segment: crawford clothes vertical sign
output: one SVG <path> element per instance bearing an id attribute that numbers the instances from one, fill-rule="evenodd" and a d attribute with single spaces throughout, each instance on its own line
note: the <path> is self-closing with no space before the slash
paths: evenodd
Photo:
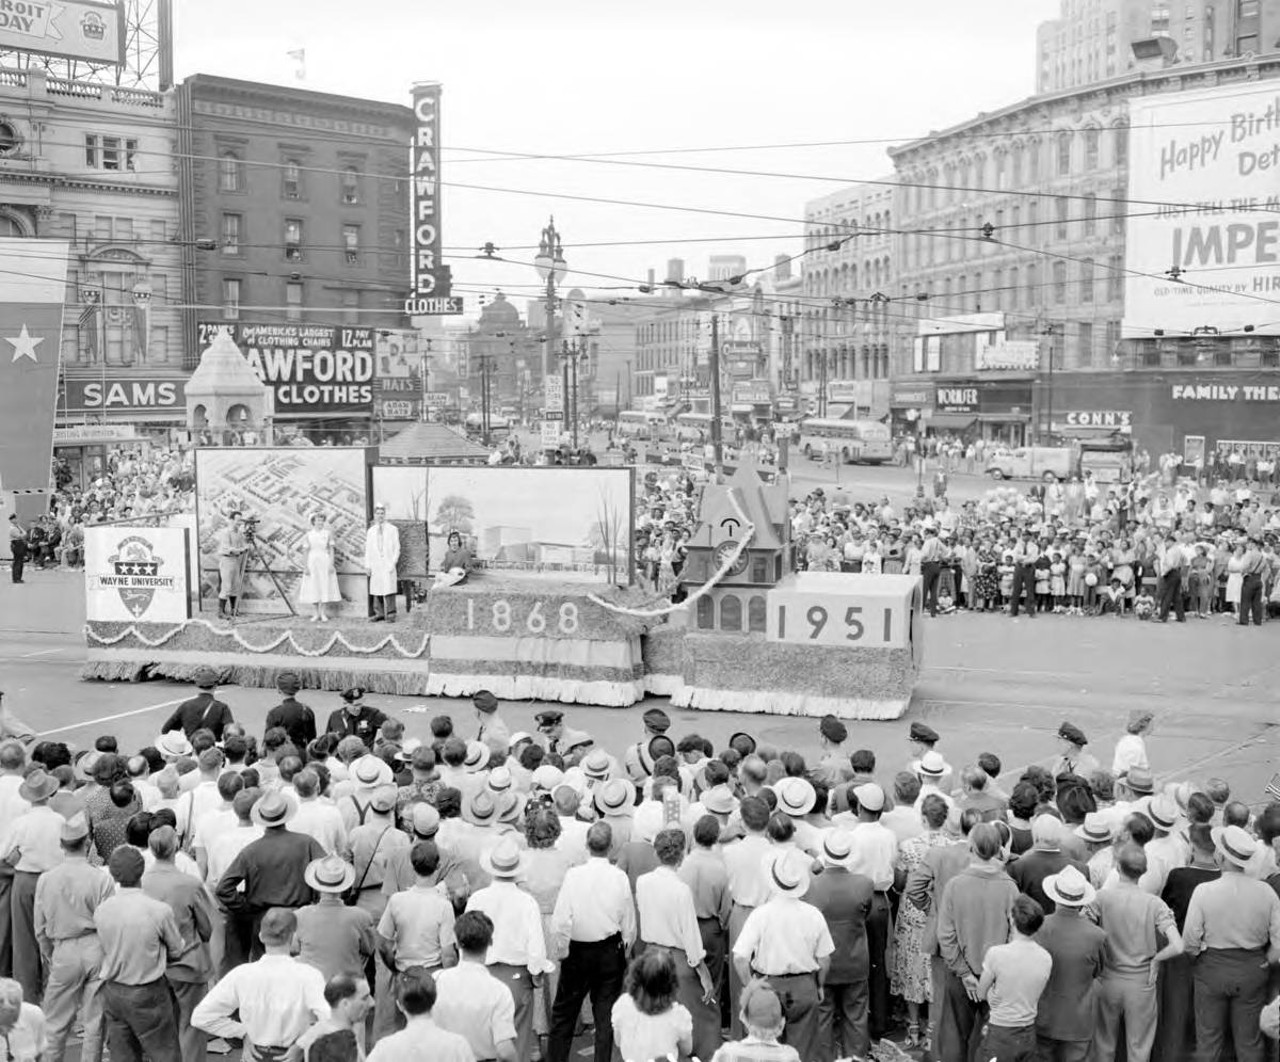
<path id="1" fill-rule="evenodd" d="M 374 329 L 362 327 L 296 324 L 266 324 L 206 322 L 200 325 L 201 349 L 210 344 L 219 330 L 226 330 L 260 378 L 273 388 L 276 418 L 340 413 L 355 416 L 371 415 L 375 374 L 374 353 Z"/>
<path id="2" fill-rule="evenodd" d="M 434 82 L 417 83 L 413 90 L 413 106 L 416 128 L 410 151 L 412 232 L 411 293 L 405 304 L 405 313 L 410 316 L 454 315 L 463 313 L 462 298 L 451 296 L 450 270 L 441 261 L 440 138 L 440 104 L 441 86 Z"/>

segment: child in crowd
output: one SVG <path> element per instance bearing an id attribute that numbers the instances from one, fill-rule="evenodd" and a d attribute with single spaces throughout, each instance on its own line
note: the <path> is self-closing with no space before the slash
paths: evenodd
<path id="1" fill-rule="evenodd" d="M 1053 611 L 1059 615 L 1066 611 L 1065 601 L 1066 591 L 1066 565 L 1060 552 L 1055 551 L 1052 555 L 1050 567 L 1050 591 L 1053 601 Z"/>
<path id="2" fill-rule="evenodd" d="M 1085 581 L 1087 562 L 1085 555 L 1077 548 L 1072 548 L 1069 553 L 1067 586 L 1066 591 L 1069 603 L 1068 610 L 1069 614 L 1080 615 L 1084 614 L 1083 606 L 1086 589 Z"/>
<path id="3" fill-rule="evenodd" d="M 1000 604 L 1002 609 L 1007 608 L 1012 595 L 1015 566 L 1014 565 L 1014 554 L 1010 551 L 1004 554 L 1003 560 L 998 569 Z"/>

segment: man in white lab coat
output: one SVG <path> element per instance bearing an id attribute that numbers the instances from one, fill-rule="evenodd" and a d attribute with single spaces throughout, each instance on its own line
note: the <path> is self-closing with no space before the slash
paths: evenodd
<path id="1" fill-rule="evenodd" d="M 397 566 L 400 554 L 400 542 L 397 528 L 386 521 L 385 506 L 377 505 L 374 511 L 374 521 L 367 530 L 364 559 L 364 565 L 369 574 L 368 591 L 372 599 L 374 614 L 371 618 L 373 622 L 385 621 L 394 623 L 396 618 Z"/>

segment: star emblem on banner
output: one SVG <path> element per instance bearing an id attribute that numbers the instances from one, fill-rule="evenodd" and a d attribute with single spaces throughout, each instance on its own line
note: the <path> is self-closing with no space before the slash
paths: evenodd
<path id="1" fill-rule="evenodd" d="M 13 346 L 14 350 L 12 356 L 11 363 L 15 363 L 21 358 L 28 358 L 34 363 L 38 363 L 35 347 L 44 341 L 44 337 L 34 337 L 30 335 L 27 325 L 23 323 L 20 334 L 15 338 L 5 337 L 5 341 Z"/>

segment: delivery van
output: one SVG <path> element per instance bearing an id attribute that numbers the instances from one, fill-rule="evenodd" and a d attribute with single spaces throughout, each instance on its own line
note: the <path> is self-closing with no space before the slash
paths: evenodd
<path id="1" fill-rule="evenodd" d="M 995 480 L 1014 479 L 1038 479 L 1046 481 L 1065 480 L 1077 470 L 1077 451 L 1071 447 L 1026 446 L 993 454 L 987 462 L 985 472 Z"/>

